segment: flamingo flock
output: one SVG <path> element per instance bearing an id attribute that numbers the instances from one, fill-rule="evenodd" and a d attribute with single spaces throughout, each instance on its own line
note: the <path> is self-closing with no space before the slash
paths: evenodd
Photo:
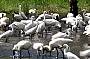
<path id="1" fill-rule="evenodd" d="M 13 59 L 15 59 L 15 55 L 18 54 L 17 56 L 21 57 L 20 58 L 20 59 L 22 58 L 21 51 L 24 50 L 28 50 L 29 58 L 30 56 L 29 49 L 31 48 L 37 51 L 37 55 L 39 56 L 41 55 L 45 55 L 45 54 L 49 52 L 50 53 L 50 57 L 53 51 L 57 51 L 56 56 L 57 54 L 56 58 L 58 59 L 59 51 L 61 51 L 63 55 L 63 59 L 65 58 L 70 59 L 80 59 L 79 57 L 74 54 L 75 53 L 70 52 L 70 48 L 68 44 L 68 43 L 72 42 L 72 43 L 74 42 L 73 38 L 71 38 L 72 33 L 75 32 L 76 32 L 77 34 L 78 30 L 82 30 L 82 29 L 85 31 L 82 31 L 84 35 L 88 35 L 89 37 L 90 31 L 90 22 L 89 18 L 90 20 L 89 16 L 90 18 L 90 13 L 88 13 L 84 12 L 86 10 L 83 10 L 83 17 L 79 14 L 75 17 L 74 17 L 72 13 L 68 13 L 66 17 L 61 19 L 58 17 L 60 17 L 59 14 L 55 13 L 48 14 L 48 13 L 49 12 L 45 11 L 40 15 L 36 18 L 34 15 L 28 18 L 24 13 L 24 12 L 21 11 L 21 9 L 19 9 L 19 14 L 14 14 L 14 17 L 16 20 L 12 22 L 12 23 L 8 25 L 9 29 L 10 30 L 5 31 L 4 33 L 0 34 L 0 39 L 7 37 L 5 38 L 9 37 L 7 38 L 14 36 L 15 33 L 18 37 L 18 34 L 15 32 L 19 32 L 19 34 L 22 38 L 23 36 L 23 40 L 20 41 L 16 43 L 12 49 L 13 53 Z M 33 43 L 32 41 L 36 35 L 39 38 L 37 39 L 43 38 L 44 40 L 47 39 L 47 35 L 50 31 L 51 35 L 51 38 L 48 38 L 51 40 L 47 43 L 49 44 L 47 44 L 40 42 L 35 42 Z M 5 27 L 8 22 L 9 20 L 8 16 L 7 18 L 5 13 L 0 13 L 0 27 L 4 25 Z M 89 51 L 88 49 L 88 51 L 80 52 L 80 56 L 84 56 L 88 55 Z M 29 10 L 30 15 L 31 14 L 35 14 L 36 13 L 36 9 L 33 9 Z M 62 22 L 65 21 L 66 28 L 67 29 L 63 30 Z M 51 33 L 53 32 L 53 28 L 60 29 L 55 33 Z M 26 40 L 26 37 L 29 36 L 29 40 Z M 5 41 L 7 44 L 8 39 Z M 21 8 L 21 6 L 18 7 Z M 42 54 L 39 53 L 41 52 Z M 84 17 L 84 19 L 82 18 Z M 46 36 L 45 34 L 46 32 Z M 39 36 L 40 34 L 40 38 Z M 46 53 L 45 52 L 46 50 Z"/>

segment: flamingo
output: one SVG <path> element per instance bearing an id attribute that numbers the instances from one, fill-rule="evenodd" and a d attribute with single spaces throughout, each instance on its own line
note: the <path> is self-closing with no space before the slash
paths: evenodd
<path id="1" fill-rule="evenodd" d="M 85 59 L 88 59 L 88 56 L 90 56 L 90 49 L 82 51 L 80 51 L 80 56 L 85 57 L 87 58 Z"/>
<path id="2" fill-rule="evenodd" d="M 21 51 L 24 50 L 28 50 L 29 58 L 30 56 L 29 49 L 32 45 L 33 44 L 29 41 L 27 40 L 23 40 L 14 45 L 13 50 L 12 48 L 13 52 L 13 59 L 15 59 L 15 51 L 19 51 L 18 52 L 20 51 L 20 59 L 21 59 Z"/>
<path id="3" fill-rule="evenodd" d="M 59 38 L 55 39 L 51 41 L 50 41 L 48 46 L 45 47 L 48 48 L 49 52 L 50 50 L 50 54 L 51 56 L 51 52 L 55 47 L 57 52 L 57 57 L 56 58 L 58 59 L 58 47 L 59 49 L 62 48 L 62 45 L 68 42 L 72 42 L 74 40 L 63 38 Z M 62 53 L 64 52 L 62 51 L 61 49 Z"/>
<path id="4" fill-rule="evenodd" d="M 64 51 L 64 56 L 68 59 L 81 59 L 79 57 L 74 54 L 70 52 L 67 51 L 71 48 L 66 44 L 64 44 L 63 47 L 65 48 Z"/>
<path id="5" fill-rule="evenodd" d="M 27 19 L 26 14 L 25 16 L 24 12 L 21 11 L 21 5 L 19 5 L 19 14 L 15 14 L 15 12 L 13 15 L 16 20 L 19 21 L 23 19 Z"/>
<path id="6" fill-rule="evenodd" d="M 45 23 L 43 22 L 40 24 L 39 24 L 36 31 L 37 35 L 40 33 L 42 34 L 42 38 L 43 36 L 43 32 L 45 29 Z"/>
<path id="7" fill-rule="evenodd" d="M 6 41 L 4 42 L 7 42 L 8 37 L 13 35 L 14 31 L 13 29 L 11 30 L 9 30 L 5 32 L 0 35 L 0 39 L 4 37 L 6 37 Z"/>
<path id="8" fill-rule="evenodd" d="M 26 31 L 25 30 L 25 35 L 30 35 L 31 40 L 32 39 L 32 35 L 35 34 L 35 33 L 37 29 L 38 25 L 36 25 L 36 26 Z"/>
<path id="9" fill-rule="evenodd" d="M 44 44 L 42 43 L 34 43 L 33 45 L 33 49 L 37 50 L 37 53 L 40 57 L 40 51 L 42 51 Z"/>
<path id="10" fill-rule="evenodd" d="M 62 38 L 69 37 L 71 34 L 70 30 L 71 32 L 71 28 L 67 28 L 69 29 L 66 29 L 65 33 L 61 32 L 55 33 L 57 34 L 52 35 L 52 39 L 51 40 L 58 38 Z"/>

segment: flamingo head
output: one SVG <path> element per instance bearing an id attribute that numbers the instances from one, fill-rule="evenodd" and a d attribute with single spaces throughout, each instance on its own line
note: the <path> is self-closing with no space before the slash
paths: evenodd
<path id="1" fill-rule="evenodd" d="M 66 44 L 64 44 L 63 47 L 64 48 L 69 51 L 70 51 L 70 47 Z"/>

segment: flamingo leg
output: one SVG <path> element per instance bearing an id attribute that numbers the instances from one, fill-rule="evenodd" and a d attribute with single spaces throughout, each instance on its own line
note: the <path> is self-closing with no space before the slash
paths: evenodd
<path id="1" fill-rule="evenodd" d="M 61 51 L 63 55 L 63 59 L 65 59 L 64 56 L 65 58 L 63 50 L 61 48 Z"/>
<path id="2" fill-rule="evenodd" d="M 20 59 L 22 59 L 21 53 L 21 49 L 20 52 Z"/>
<path id="3" fill-rule="evenodd" d="M 13 58 L 11 59 L 15 59 L 15 50 L 13 50 Z"/>
<path id="4" fill-rule="evenodd" d="M 30 59 L 30 53 L 28 49 L 28 51 L 29 59 Z"/>
<path id="5" fill-rule="evenodd" d="M 56 59 L 58 59 L 58 53 L 59 55 L 58 51 L 58 47 L 57 49 L 56 47 L 57 55 Z"/>
<path id="6" fill-rule="evenodd" d="M 51 56 L 51 52 L 53 51 L 48 52 L 50 53 L 50 57 Z"/>

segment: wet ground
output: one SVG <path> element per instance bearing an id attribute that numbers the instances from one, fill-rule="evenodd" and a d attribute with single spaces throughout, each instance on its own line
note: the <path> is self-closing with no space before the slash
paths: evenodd
<path id="1" fill-rule="evenodd" d="M 89 41 L 89 36 L 86 36 L 81 33 L 84 33 L 80 30 L 78 30 L 77 34 L 76 32 L 72 32 L 72 35 L 71 35 L 73 38 L 74 42 L 70 43 L 67 44 L 71 47 L 71 52 L 75 54 L 82 59 L 83 59 L 83 58 L 79 56 L 79 52 L 86 49 L 85 48 L 83 45 L 86 43 L 88 43 L 89 45 L 90 39 Z M 5 38 L 1 39 L 0 40 L 1 44 L 0 42 L 0 59 L 12 59 L 12 51 L 13 45 L 22 40 L 22 38 L 20 37 L 9 37 L 8 41 L 9 42 L 5 43 Z M 54 32 L 54 33 L 58 31 L 59 30 L 53 30 L 53 31 L 49 31 L 51 32 L 47 34 L 47 37 L 44 36 L 44 38 L 37 38 L 36 34 L 31 41 L 33 42 L 31 43 L 36 42 L 41 42 L 45 44 L 48 44 L 49 40 L 50 42 L 51 36 L 53 33 Z M 56 52 L 53 52 L 52 55 L 54 56 L 49 57 L 49 53 L 48 55 L 44 57 L 40 56 L 38 59 L 56 59 Z M 34 50 L 30 49 L 31 57 L 30 59 L 37 59 L 37 58 L 36 50 Z M 22 55 L 23 53 L 23 59 L 28 59 L 27 56 L 28 58 L 28 54 L 26 52 L 28 51 L 23 51 Z M 61 58 L 62 56 L 62 55 L 60 51 L 59 58 L 57 59 L 63 59 Z M 28 39 L 27 37 L 26 39 Z M 64 28 L 63 29 L 64 31 Z M 45 36 L 45 33 L 44 34 Z M 51 35 L 51 33 L 52 33 L 52 34 Z M 3 43 L 2 44 L 2 42 L 3 42 Z"/>

